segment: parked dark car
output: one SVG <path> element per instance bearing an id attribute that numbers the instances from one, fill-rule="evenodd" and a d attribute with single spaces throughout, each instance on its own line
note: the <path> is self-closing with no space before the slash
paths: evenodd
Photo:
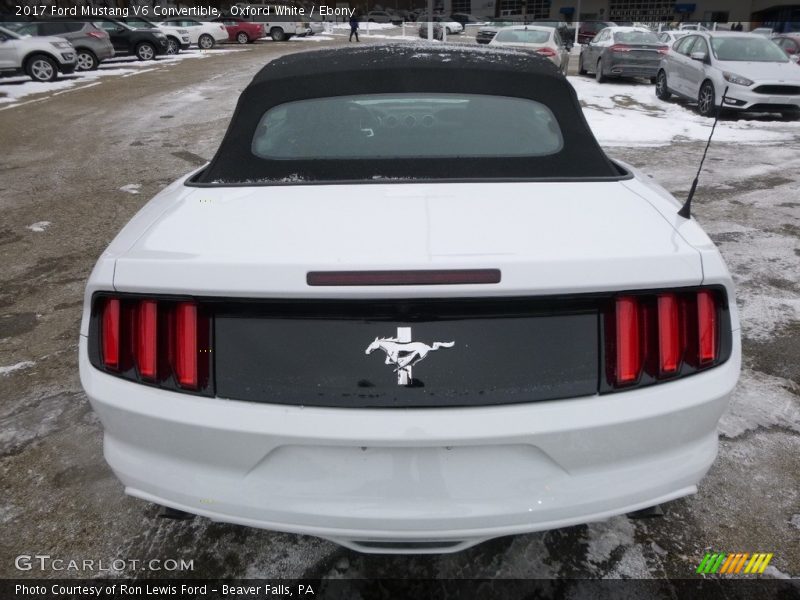
<path id="1" fill-rule="evenodd" d="M 599 32 L 607 27 L 611 27 L 617 24 L 613 22 L 603 21 L 589 21 L 580 22 L 578 30 L 578 43 L 581 44 L 587 43 L 593 39 Z"/>
<path id="2" fill-rule="evenodd" d="M 98 25 L 107 32 L 117 54 L 131 54 L 142 60 L 155 60 L 157 56 L 168 53 L 168 42 L 166 34 L 157 29 L 137 29 L 129 26 L 122 22 L 109 18 L 102 17 L 95 20 Z"/>
<path id="3" fill-rule="evenodd" d="M 529 20 L 523 20 L 522 17 L 506 17 L 498 19 L 493 19 L 479 29 L 476 35 L 476 41 L 480 44 L 489 44 L 495 36 L 498 30 L 504 27 L 518 25 L 522 25 L 531 21 Z"/>
<path id="4" fill-rule="evenodd" d="M 240 17 L 230 16 L 223 16 L 215 19 L 212 21 L 223 23 L 227 30 L 229 37 L 229 41 L 234 41 L 240 44 L 246 44 L 266 36 L 265 28 L 262 23 L 248 21 Z"/>
<path id="5" fill-rule="evenodd" d="M 89 22 L 81 22 L 62 20 L 53 20 L 51 21 L 33 21 L 21 24 L 15 31 L 21 35 L 44 36 L 52 36 L 64 38 L 72 44 L 76 52 L 76 70 L 84 71 L 97 69 L 101 61 L 114 57 L 115 51 L 107 33 Z"/>
<path id="6" fill-rule="evenodd" d="M 486 23 L 492 19 L 484 16 L 478 16 L 470 14 L 464 13 L 454 13 L 449 17 L 453 20 L 462 24 L 462 26 L 466 29 L 467 25 L 478 25 Z"/>
<path id="7" fill-rule="evenodd" d="M 568 40 L 573 41 L 575 37 L 575 30 L 567 22 L 563 21 L 545 18 L 536 18 L 530 22 L 538 26 L 551 27 L 557 29 L 560 37 L 564 41 Z"/>
<path id="8" fill-rule="evenodd" d="M 594 73 L 599 84 L 612 77 L 645 77 L 655 84 L 661 58 L 669 52 L 669 46 L 662 43 L 654 32 L 642 28 L 624 27 L 609 27 L 604 29 L 590 42 L 582 46 L 579 61 L 579 74 Z"/>
<path id="9" fill-rule="evenodd" d="M 190 39 L 188 30 L 176 27 L 161 25 L 142 17 L 127 17 L 120 20 L 126 24 L 136 29 L 158 29 L 166 35 L 168 47 L 167 54 L 177 54 L 183 50 L 187 50 L 190 46 Z"/>

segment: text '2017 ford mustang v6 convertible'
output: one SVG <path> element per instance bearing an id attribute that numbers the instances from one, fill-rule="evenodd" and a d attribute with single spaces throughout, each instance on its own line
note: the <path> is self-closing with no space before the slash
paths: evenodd
<path id="1" fill-rule="evenodd" d="M 320 536 L 366 552 L 453 552 L 492 537 L 583 523 L 642 509 L 692 493 L 717 456 L 716 427 L 740 370 L 739 326 L 731 279 L 718 251 L 695 221 L 678 216 L 679 203 L 649 178 L 605 156 L 588 128 L 572 86 L 548 59 L 519 51 L 410 44 L 299 53 L 277 58 L 261 70 L 242 94 L 223 143 L 210 164 L 168 186 L 132 219 L 101 256 L 88 282 L 80 342 L 81 381 L 105 428 L 105 458 L 132 496 L 219 521 Z"/>

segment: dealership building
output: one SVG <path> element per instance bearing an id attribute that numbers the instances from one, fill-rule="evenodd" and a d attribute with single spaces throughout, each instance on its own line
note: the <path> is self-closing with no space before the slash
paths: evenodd
<path id="1" fill-rule="evenodd" d="M 500 16 L 520 14 L 524 11 L 533 18 L 557 18 L 571 22 L 585 20 L 604 20 L 618 22 L 676 22 L 686 21 L 709 22 L 797 22 L 800 26 L 800 3 L 776 0 L 697 0 L 693 2 L 669 0 L 444 0 L 444 12 L 463 12 L 478 15 L 491 15 Z M 392 0 L 388 0 L 384 5 L 392 7 Z"/>

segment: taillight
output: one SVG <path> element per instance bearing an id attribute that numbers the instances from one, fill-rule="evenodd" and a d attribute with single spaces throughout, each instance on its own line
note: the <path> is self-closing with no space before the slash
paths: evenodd
<path id="1" fill-rule="evenodd" d="M 209 394 L 213 392 L 211 384 L 211 330 L 209 312 L 193 301 L 158 299 L 131 295 L 117 296 L 100 295 L 97 299 L 93 316 L 90 347 L 90 359 L 94 365 L 126 379 L 176 390 L 182 389 Z"/>
<path id="2" fill-rule="evenodd" d="M 669 46 L 662 46 L 658 48 L 658 53 L 664 55 L 668 54 L 669 50 Z"/>
<path id="3" fill-rule="evenodd" d="M 723 336 L 720 326 L 724 296 L 720 290 L 701 289 L 697 290 L 671 290 L 655 293 L 633 293 L 617 296 L 606 310 L 604 322 L 605 354 L 607 383 L 602 386 L 604 390 L 652 384 L 662 380 L 677 378 L 720 364 L 723 354 L 730 353 L 730 336 Z"/>
<path id="4" fill-rule="evenodd" d="M 182 302 L 175 307 L 175 363 L 174 367 L 179 386 L 196 390 L 198 383 L 198 340 L 197 307 L 194 303 Z"/>
<path id="5" fill-rule="evenodd" d="M 703 290 L 698 293 L 697 297 L 698 351 L 698 358 L 701 365 L 707 364 L 717 359 L 718 353 L 718 319 L 716 302 L 713 295 L 710 291 Z"/>
<path id="6" fill-rule="evenodd" d="M 625 44 L 615 44 L 611 46 L 610 45 L 609 50 L 612 52 L 628 52 L 633 50 L 634 49 L 630 46 Z"/>
<path id="7" fill-rule="evenodd" d="M 90 31 L 86 34 L 97 39 L 104 39 L 108 37 L 108 33 L 101 31 Z"/>
<path id="8" fill-rule="evenodd" d="M 120 365 L 120 299 L 110 298 L 105 300 L 103 304 L 101 330 L 100 334 L 102 342 L 102 362 L 107 368 L 117 370 Z"/>
<path id="9" fill-rule="evenodd" d="M 658 296 L 657 302 L 658 312 L 658 319 L 659 375 L 674 375 L 679 369 L 682 357 L 681 346 L 681 329 L 679 317 L 679 305 L 675 293 L 666 293 Z"/>
<path id="10" fill-rule="evenodd" d="M 554 50 L 548 47 L 544 47 L 539 49 L 538 50 L 537 48 L 536 53 L 546 57 L 555 57 L 557 54 Z"/>
<path id="11" fill-rule="evenodd" d="M 616 382 L 620 385 L 632 383 L 638 380 L 641 371 L 642 361 L 642 347 L 640 343 L 640 312 L 638 300 L 634 297 L 619 297 L 616 302 Z"/>
<path id="12" fill-rule="evenodd" d="M 157 375 L 157 303 L 152 300 L 143 300 L 138 303 L 136 322 L 136 340 L 135 344 L 136 362 L 139 373 L 145 379 L 154 380 Z"/>

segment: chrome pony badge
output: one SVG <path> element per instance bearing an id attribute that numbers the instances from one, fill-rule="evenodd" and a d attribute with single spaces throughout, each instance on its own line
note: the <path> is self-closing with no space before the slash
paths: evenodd
<path id="1" fill-rule="evenodd" d="M 431 345 L 420 342 L 412 342 L 411 327 L 397 327 L 397 337 L 381 338 L 376 337 L 366 350 L 367 355 L 379 349 L 386 353 L 385 365 L 395 365 L 394 371 L 398 375 L 398 385 L 409 385 L 412 381 L 412 367 L 426 358 L 430 352 L 443 348 L 450 348 L 454 347 L 454 342 L 435 342 Z"/>

